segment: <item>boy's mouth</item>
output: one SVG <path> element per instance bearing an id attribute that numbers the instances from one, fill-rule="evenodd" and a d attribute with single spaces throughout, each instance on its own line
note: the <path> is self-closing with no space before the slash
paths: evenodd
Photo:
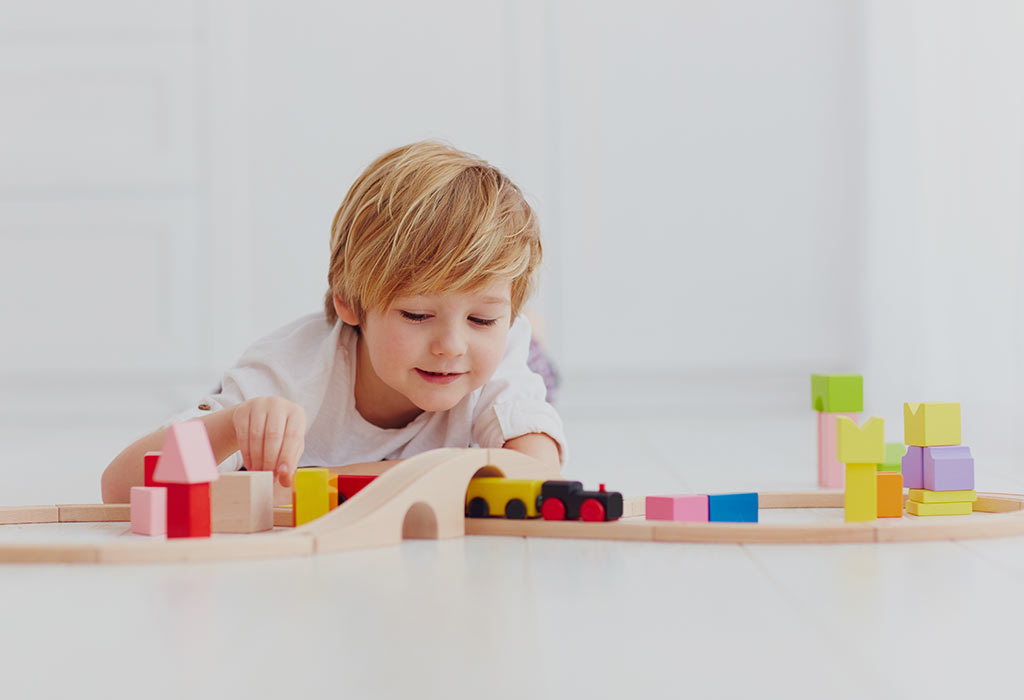
<path id="1" fill-rule="evenodd" d="M 415 369 L 423 379 L 432 383 L 445 384 L 450 383 L 460 377 L 463 373 L 449 373 L 431 372 L 417 368 Z"/>

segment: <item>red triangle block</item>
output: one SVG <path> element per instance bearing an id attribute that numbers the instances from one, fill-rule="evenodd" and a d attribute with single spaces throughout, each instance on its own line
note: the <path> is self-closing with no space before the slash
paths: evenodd
<path id="1" fill-rule="evenodd" d="M 208 483 L 218 479 L 217 465 L 205 426 L 201 421 L 195 420 L 173 424 L 169 428 L 152 478 L 161 485 L 170 484 L 187 484 Z"/>

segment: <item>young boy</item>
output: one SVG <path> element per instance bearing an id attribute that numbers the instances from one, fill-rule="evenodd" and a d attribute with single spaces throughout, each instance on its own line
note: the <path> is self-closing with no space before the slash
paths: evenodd
<path id="1" fill-rule="evenodd" d="M 224 376 L 218 391 L 125 449 L 106 469 L 102 478 L 103 502 L 128 502 L 131 486 L 143 484 L 143 454 L 160 449 L 169 423 L 196 418 L 205 423 L 220 470 L 275 470 L 280 486 L 290 486 L 296 466 L 372 465 L 372 474 L 394 462 L 437 447 L 509 447 L 556 466 L 565 462 L 565 441 L 561 419 L 545 398 L 545 380 L 529 369 L 530 325 L 520 312 L 533 287 L 542 255 L 537 219 L 518 188 L 496 168 L 467 154 L 434 142 L 420 142 L 393 150 L 374 161 L 351 187 L 334 218 L 325 312 L 305 316 L 256 342 Z"/>

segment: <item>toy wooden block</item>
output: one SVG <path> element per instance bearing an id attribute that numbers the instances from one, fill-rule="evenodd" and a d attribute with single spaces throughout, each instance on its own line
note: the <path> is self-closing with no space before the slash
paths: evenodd
<path id="1" fill-rule="evenodd" d="M 49 506 L 0 506 L 0 524 L 59 523 L 59 508 L 54 505 Z"/>
<path id="2" fill-rule="evenodd" d="M 859 412 L 863 410 L 863 379 L 861 375 L 827 374 L 812 374 L 811 381 L 812 403 L 812 409 L 824 412 Z"/>
<path id="3" fill-rule="evenodd" d="M 130 522 L 130 504 L 58 504 L 59 522 Z"/>
<path id="4" fill-rule="evenodd" d="M 516 519 L 541 517 L 538 506 L 543 480 L 518 479 L 509 479 L 498 477 L 479 477 L 471 480 L 468 486 L 466 496 L 466 517 L 486 517 L 495 516 Z"/>
<path id="5" fill-rule="evenodd" d="M 895 472 L 878 472 L 876 476 L 877 480 L 877 517 L 902 517 L 904 500 L 902 474 Z"/>
<path id="6" fill-rule="evenodd" d="M 959 403 L 927 402 L 923 403 L 904 403 L 904 420 L 905 444 L 922 447 L 959 445 L 961 441 L 961 409 Z"/>
<path id="7" fill-rule="evenodd" d="M 161 453 L 157 451 L 145 452 L 144 459 L 144 486 L 150 487 L 160 485 L 155 482 L 154 473 Z"/>
<path id="8" fill-rule="evenodd" d="M 909 499 L 924 504 L 937 503 L 970 502 L 976 502 L 978 498 L 976 490 L 935 491 L 923 489 L 909 489 Z"/>
<path id="9" fill-rule="evenodd" d="M 338 474 L 331 478 L 336 481 L 338 492 L 338 505 L 340 505 L 352 497 L 379 476 L 378 474 Z"/>
<path id="10" fill-rule="evenodd" d="M 152 478 L 162 486 L 169 483 L 186 484 L 207 483 L 218 479 L 217 466 L 205 426 L 201 421 L 195 420 L 173 424 L 169 428 Z"/>
<path id="11" fill-rule="evenodd" d="M 877 520 L 877 478 L 878 474 L 875 463 L 866 464 L 860 463 L 847 463 L 846 468 L 846 481 L 844 505 L 845 517 L 845 522 L 862 522 Z"/>
<path id="12" fill-rule="evenodd" d="M 132 487 L 130 491 L 131 529 L 133 533 L 151 536 L 160 535 L 165 535 L 167 531 L 167 489 L 163 487 Z"/>
<path id="13" fill-rule="evenodd" d="M 328 492 L 329 510 L 332 510 L 338 507 L 339 503 L 339 495 L 337 478 L 331 478 L 328 483 Z"/>
<path id="14" fill-rule="evenodd" d="M 918 446 L 909 446 L 905 454 L 901 460 L 901 469 L 904 479 L 904 488 L 919 489 L 924 487 L 923 468 L 923 448 Z"/>
<path id="15" fill-rule="evenodd" d="M 325 468 L 302 468 L 296 470 L 294 475 L 293 498 L 293 525 L 297 527 L 316 519 L 330 512 L 329 487 L 330 472 Z"/>
<path id="16" fill-rule="evenodd" d="M 836 440 L 838 460 L 846 464 L 853 463 L 863 464 L 868 463 L 876 465 L 882 463 L 885 459 L 884 422 L 883 418 L 873 417 L 869 418 L 862 426 L 858 426 L 854 421 L 848 418 L 841 417 L 836 419 L 837 427 Z"/>
<path id="17" fill-rule="evenodd" d="M 901 472 L 902 460 L 907 451 L 907 446 L 902 443 L 885 443 L 885 457 L 882 463 L 879 464 L 877 468 L 879 472 Z"/>
<path id="18" fill-rule="evenodd" d="M 906 501 L 907 512 L 916 516 L 949 515 L 967 515 L 973 513 L 973 504 L 969 502 L 945 503 L 921 503 L 914 501 Z"/>
<path id="19" fill-rule="evenodd" d="M 974 461 L 967 446 L 945 446 L 943 447 L 927 447 L 923 449 L 923 487 L 928 490 L 939 491 L 970 490 L 974 488 Z"/>
<path id="20" fill-rule="evenodd" d="M 837 428 L 836 423 L 838 417 L 844 417 L 855 422 L 859 421 L 859 413 L 840 413 L 818 412 L 819 445 L 819 486 L 826 488 L 839 489 L 843 488 L 845 481 L 845 466 L 837 459 L 836 436 Z"/>
<path id="21" fill-rule="evenodd" d="M 738 493 L 734 494 L 717 494 L 708 496 L 708 522 L 758 522 L 758 514 L 759 506 L 757 493 Z"/>
<path id="22" fill-rule="evenodd" d="M 273 506 L 273 493 L 274 473 L 270 471 L 240 471 L 224 474 L 210 485 L 211 511 L 211 528 L 213 533 L 250 533 L 270 530 L 274 527 Z"/>
<path id="23" fill-rule="evenodd" d="M 211 537 L 211 520 L 210 483 L 206 483 L 186 484 L 169 483 L 164 486 L 167 490 L 167 538 Z"/>
<path id="24" fill-rule="evenodd" d="M 646 520 L 657 520 L 683 522 L 709 522 L 709 501 L 707 495 L 678 495 L 676 496 L 647 496 L 645 503 Z"/>
<path id="25" fill-rule="evenodd" d="M 210 483 L 218 478 L 217 466 L 205 426 L 201 421 L 195 420 L 173 424 L 169 428 L 153 476 L 155 482 L 167 487 L 167 534 L 168 538 L 187 537 L 209 537 L 211 533 L 210 492 Z"/>

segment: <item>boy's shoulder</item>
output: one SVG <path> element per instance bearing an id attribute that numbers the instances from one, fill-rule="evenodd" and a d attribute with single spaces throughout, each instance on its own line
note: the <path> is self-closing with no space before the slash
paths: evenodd
<path id="1" fill-rule="evenodd" d="M 332 324 L 327 321 L 322 311 L 302 316 L 264 335 L 249 346 L 243 355 L 243 359 L 263 355 L 291 355 L 304 356 L 322 351 L 324 343 L 339 333 L 343 324 L 340 321 Z"/>

